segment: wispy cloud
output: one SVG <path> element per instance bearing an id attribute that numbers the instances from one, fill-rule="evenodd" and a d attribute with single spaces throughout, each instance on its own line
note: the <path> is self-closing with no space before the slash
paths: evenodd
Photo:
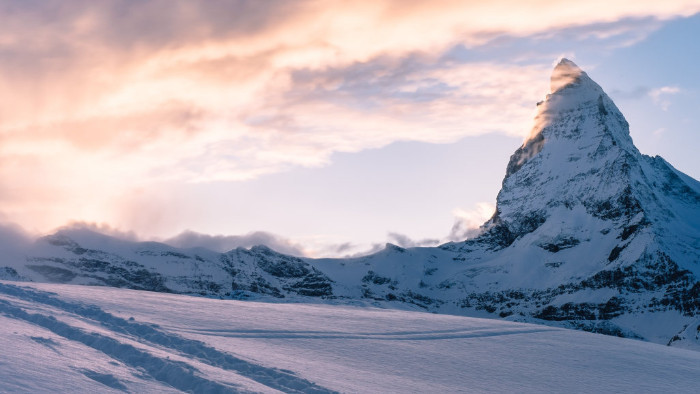
<path id="1" fill-rule="evenodd" d="M 352 152 L 385 145 L 398 140 L 446 142 L 468 135 L 492 132 L 523 134 L 530 119 L 532 98 L 541 96 L 550 66 L 517 64 L 500 57 L 476 59 L 445 57 L 456 47 L 475 49 L 499 37 L 543 36 L 557 30 L 604 39 L 640 31 L 630 20 L 642 18 L 658 20 L 700 12 L 700 5 L 684 1 L 592 1 L 573 4 L 554 1 L 399 1 L 210 1 L 198 3 L 166 0 L 130 1 L 51 0 L 42 2 L 0 1 L 0 141 L 0 198 L 5 216 L 36 228 L 59 225 L 71 218 L 117 223 L 125 199 L 155 184 L 246 180 L 298 166 L 320 166 L 328 163 L 333 152 Z"/>
<path id="2" fill-rule="evenodd" d="M 662 110 L 667 111 L 671 103 L 668 97 L 669 96 L 677 94 L 681 92 L 681 89 L 675 86 L 664 86 L 659 88 L 650 90 L 648 94 L 651 98 L 655 104 L 662 108 Z"/>
<path id="3" fill-rule="evenodd" d="M 390 232 L 388 235 L 390 242 L 404 248 L 420 247 L 431 246 L 435 246 L 441 243 L 441 240 L 437 239 L 427 239 L 415 240 L 403 234 L 395 232 Z"/>
<path id="4" fill-rule="evenodd" d="M 478 235 L 480 228 L 495 212 L 496 208 L 494 204 L 485 202 L 477 203 L 477 206 L 468 210 L 458 208 L 453 211 L 455 217 L 455 221 L 447 240 L 458 242 Z"/>
<path id="5" fill-rule="evenodd" d="M 224 252 L 241 247 L 248 248 L 258 245 L 265 245 L 278 252 L 298 256 L 303 256 L 306 254 L 301 246 L 294 243 L 277 235 L 266 232 L 259 231 L 250 233 L 243 235 L 208 235 L 190 231 L 186 231 L 174 237 L 164 240 L 164 243 L 181 248 L 189 248 L 200 247 L 220 252 Z"/>

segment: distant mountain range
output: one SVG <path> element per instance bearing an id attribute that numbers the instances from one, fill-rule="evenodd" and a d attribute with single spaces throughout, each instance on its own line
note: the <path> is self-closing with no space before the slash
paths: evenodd
<path id="1" fill-rule="evenodd" d="M 531 135 L 510 158 L 494 216 L 481 227 L 480 235 L 468 240 L 434 247 L 405 249 L 389 244 L 380 253 L 352 259 L 309 259 L 284 255 L 262 246 L 219 253 L 204 249 L 180 249 L 157 243 L 130 242 L 86 230 L 65 230 L 41 239 L 0 260 L 0 279 L 110 286 L 238 299 L 270 298 L 307 302 L 363 303 L 402 308 L 418 308 L 437 313 L 499 317 L 511 320 L 536 322 L 634 338 L 676 346 L 700 348 L 697 332 L 700 328 L 700 182 L 676 170 L 662 158 L 642 155 L 632 142 L 627 121 L 604 91 L 571 61 L 564 59 L 553 69 L 550 94 L 540 104 Z"/>

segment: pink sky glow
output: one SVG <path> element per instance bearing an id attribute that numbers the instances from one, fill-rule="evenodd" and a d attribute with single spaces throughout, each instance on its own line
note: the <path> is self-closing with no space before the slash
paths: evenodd
<path id="1" fill-rule="evenodd" d="M 644 39 L 666 21 L 700 13 L 699 1 L 427 1 L 216 1 L 196 2 L 163 0 L 133 1 L 52 1 L 40 2 L 0 1 L 0 163 L 0 217 L 33 232 L 43 233 L 73 221 L 98 223 L 147 238 L 172 236 L 187 229 L 218 233 L 269 230 L 253 220 L 227 229 L 220 221 L 237 221 L 236 216 L 204 215 L 212 219 L 188 221 L 208 205 L 208 196 L 171 198 L 181 189 L 206 184 L 234 184 L 301 169 L 331 166 L 334 154 L 360 152 L 402 141 L 447 144 L 467 137 L 493 133 L 524 138 L 530 130 L 535 102 L 547 93 L 552 62 L 566 53 L 555 47 L 537 54 L 550 62 L 527 62 L 527 53 L 455 61 L 446 55 L 457 46 L 467 51 L 487 48 L 503 36 L 546 41 L 554 31 L 581 29 L 572 40 L 602 40 L 625 36 L 614 45 L 623 48 Z M 460 207 L 446 207 L 447 215 L 459 208 L 460 215 L 478 223 L 473 213 L 484 211 L 483 203 L 467 213 Z M 314 229 L 302 234 L 284 233 L 285 237 L 312 242 Z M 650 17 L 647 28 L 627 22 Z"/>

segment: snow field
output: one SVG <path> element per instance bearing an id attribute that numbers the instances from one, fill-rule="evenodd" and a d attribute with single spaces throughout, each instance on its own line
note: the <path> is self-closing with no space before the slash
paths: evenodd
<path id="1" fill-rule="evenodd" d="M 99 287 L 0 282 L 0 391 L 145 392 L 189 391 L 196 392 L 600 392 L 696 392 L 700 366 L 700 353 L 648 343 L 537 325 L 416 312 L 318 304 L 277 304 L 223 300 Z"/>

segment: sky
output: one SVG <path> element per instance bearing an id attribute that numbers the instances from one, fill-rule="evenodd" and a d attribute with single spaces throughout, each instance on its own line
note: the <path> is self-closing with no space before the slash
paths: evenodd
<path id="1" fill-rule="evenodd" d="M 642 153 L 661 156 L 690 176 L 700 179 L 700 129 L 700 1 L 653 0 L 572 2 L 544 0 L 444 1 L 382 0 L 360 1 L 226 1 L 128 0 L 18 1 L 0 0 L 0 218 L 4 226 L 37 236 L 68 227 L 84 227 L 130 239 L 163 241 L 182 247 L 203 246 L 218 250 L 264 244 L 283 252 L 312 257 L 347 256 L 379 249 L 387 242 L 405 246 L 420 246 L 465 239 L 492 213 L 508 159 L 530 132 L 536 103 L 548 93 L 551 69 L 562 56 L 573 60 L 604 88 L 629 120 L 632 138 Z"/>

